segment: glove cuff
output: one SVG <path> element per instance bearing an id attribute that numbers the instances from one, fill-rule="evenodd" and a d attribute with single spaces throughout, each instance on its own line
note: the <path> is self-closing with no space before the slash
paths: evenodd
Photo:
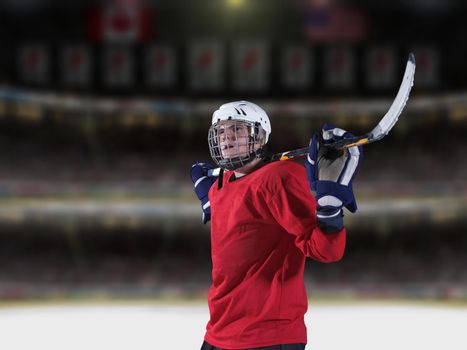
<path id="1" fill-rule="evenodd" d="M 335 197 L 342 201 L 344 207 L 345 207 L 354 214 L 357 210 L 357 206 L 353 192 L 351 184 L 349 186 L 345 186 L 335 182 L 331 181 L 322 180 L 317 182 L 317 188 L 316 195 L 317 199 L 321 198 L 325 196 L 330 195 Z"/>
<path id="2" fill-rule="evenodd" d="M 335 233 L 339 231 L 343 228 L 343 212 L 342 208 L 322 208 L 318 207 L 317 214 L 318 225 L 321 231 L 325 233 Z"/>
<path id="3" fill-rule="evenodd" d="M 207 222 L 209 222 L 211 218 L 211 214 L 209 213 L 207 213 L 203 212 L 202 215 L 202 224 L 207 224 Z"/>

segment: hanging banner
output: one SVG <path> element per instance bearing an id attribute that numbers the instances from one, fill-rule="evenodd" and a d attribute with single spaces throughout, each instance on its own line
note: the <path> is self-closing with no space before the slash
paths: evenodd
<path id="1" fill-rule="evenodd" d="M 214 91 L 223 88 L 224 84 L 224 53 L 222 43 L 215 41 L 197 41 L 190 44 L 188 59 L 188 71 L 189 77 L 188 81 L 189 87 L 193 90 L 205 90 Z"/>
<path id="2" fill-rule="evenodd" d="M 305 46 L 288 46 L 282 50 L 282 64 L 281 75 L 282 85 L 287 88 L 293 89 L 297 89 L 309 87 L 311 84 L 311 75 L 313 63 L 309 48 Z"/>
<path id="3" fill-rule="evenodd" d="M 19 58 L 18 61 L 18 67 L 20 79 L 22 82 L 32 84 L 47 84 L 49 81 L 49 54 L 47 48 L 42 44 L 25 44 L 20 47 L 18 51 Z"/>
<path id="4" fill-rule="evenodd" d="M 177 60 L 175 50 L 172 46 L 166 45 L 152 45 L 146 49 L 145 56 L 145 61 L 144 78 L 147 85 L 158 88 L 169 88 L 176 85 L 177 78 L 176 74 Z"/>
<path id="5" fill-rule="evenodd" d="M 244 41 L 234 44 L 232 52 L 233 60 L 232 59 L 233 88 L 239 91 L 265 91 L 269 86 L 269 53 L 266 44 L 260 41 Z"/>
<path id="6" fill-rule="evenodd" d="M 437 49 L 433 46 L 416 46 L 413 50 L 416 60 L 417 69 L 416 74 L 415 83 L 417 87 L 429 88 L 433 88 L 439 86 L 439 53 Z"/>
<path id="7" fill-rule="evenodd" d="M 88 86 L 91 82 L 91 56 L 90 51 L 85 45 L 78 45 L 74 46 L 67 46 L 62 48 L 61 55 L 61 66 L 60 64 L 62 81 L 65 85 L 76 86 Z"/>
<path id="8" fill-rule="evenodd" d="M 329 47 L 325 50 L 324 57 L 324 84 L 330 88 L 351 88 L 355 85 L 356 65 L 355 54 L 349 47 L 341 46 L 334 47 Z"/>
<path id="9" fill-rule="evenodd" d="M 365 72 L 367 85 L 372 88 L 381 89 L 393 87 L 398 80 L 398 75 L 396 61 L 396 54 L 394 48 L 390 46 L 379 46 L 370 48 L 366 53 L 366 68 Z"/>
<path id="10" fill-rule="evenodd" d="M 106 48 L 103 54 L 103 81 L 105 85 L 112 88 L 127 87 L 133 84 L 134 80 L 134 62 L 132 52 L 127 48 L 119 48 L 113 47 L 111 48 Z"/>

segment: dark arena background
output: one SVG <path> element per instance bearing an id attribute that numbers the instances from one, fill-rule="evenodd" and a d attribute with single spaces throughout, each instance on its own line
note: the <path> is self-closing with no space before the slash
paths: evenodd
<path id="1" fill-rule="evenodd" d="M 304 277 L 311 304 L 395 303 L 452 307 L 465 310 L 467 295 L 467 126 L 467 3 L 459 0 L 368 1 L 298 0 L 123 0 L 105 1 L 5 0 L 0 3 L 0 269 L 0 324 L 11 324 L 4 312 L 29 305 L 142 303 L 167 306 L 201 305 L 205 313 L 198 324 L 196 343 L 172 349 L 199 349 L 208 317 L 206 299 L 211 280 L 210 236 L 209 225 L 201 225 L 201 210 L 189 175 L 190 165 L 199 160 L 210 160 L 207 137 L 213 111 L 226 102 L 245 98 L 265 108 L 272 122 L 269 151 L 273 153 L 305 147 L 312 135 L 327 121 L 360 135 L 372 129 L 387 111 L 397 92 L 409 53 L 414 52 L 417 63 L 414 90 L 397 124 L 384 140 L 365 147 L 363 163 L 354 186 L 359 208 L 357 214 L 345 213 L 348 232 L 347 250 L 341 262 L 327 265 L 308 260 Z M 1 349 L 27 349 L 8 342 L 0 336 Z M 56 349 L 45 341 L 38 349 Z M 450 348 L 466 349 L 465 341 Z M 146 348 L 159 349 L 155 341 Z M 318 342 L 315 349 L 329 349 Z"/>

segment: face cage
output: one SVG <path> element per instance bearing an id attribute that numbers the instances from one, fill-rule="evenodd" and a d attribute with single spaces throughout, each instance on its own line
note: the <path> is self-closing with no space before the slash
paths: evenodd
<path id="1" fill-rule="evenodd" d="M 221 125 L 226 125 L 226 121 L 217 122 L 210 127 L 208 134 L 208 141 L 210 152 L 212 158 L 218 166 L 225 170 L 234 170 L 242 167 L 246 165 L 256 158 L 262 158 L 264 154 L 263 149 L 265 137 L 265 134 L 260 124 L 248 121 L 234 120 L 228 120 L 228 126 L 233 128 L 233 140 L 236 144 L 237 152 L 236 151 L 237 156 L 228 158 L 223 156 L 221 145 L 220 133 L 219 133 Z M 247 141 L 246 145 L 248 148 L 247 154 L 243 155 L 238 155 L 244 152 L 240 152 L 239 147 L 243 145 L 238 145 L 237 130 L 238 126 L 246 126 L 248 130 Z M 255 150 L 256 145 L 260 146 Z"/>

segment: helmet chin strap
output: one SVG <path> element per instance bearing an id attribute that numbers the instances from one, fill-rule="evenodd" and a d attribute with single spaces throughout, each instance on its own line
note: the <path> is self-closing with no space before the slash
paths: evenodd
<path id="1" fill-rule="evenodd" d="M 222 188 L 223 184 L 223 179 L 224 169 L 222 168 L 221 167 L 218 179 L 218 190 L 220 190 Z"/>
<path id="2" fill-rule="evenodd" d="M 247 165 L 256 159 L 261 158 L 259 159 L 264 159 L 266 155 L 266 147 L 263 146 L 257 150 L 252 152 L 246 156 L 244 157 L 235 157 L 226 159 L 219 162 L 219 164 L 223 169 L 228 170 L 234 170 L 238 169 Z"/>

